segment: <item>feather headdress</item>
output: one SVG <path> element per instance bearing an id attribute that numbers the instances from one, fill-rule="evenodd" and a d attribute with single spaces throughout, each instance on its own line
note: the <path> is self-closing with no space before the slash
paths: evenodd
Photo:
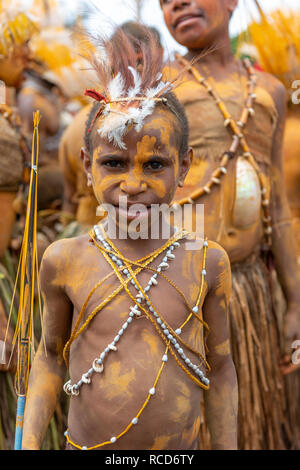
<path id="1" fill-rule="evenodd" d="M 292 82 L 300 77 L 300 10 L 296 11 L 286 11 L 276 10 L 269 14 L 262 16 L 260 22 L 253 22 L 249 28 L 252 40 L 258 51 L 261 63 L 265 71 L 274 74 L 281 80 L 288 90 L 290 90 Z"/>
<path id="2" fill-rule="evenodd" d="M 279 9 L 269 12 L 263 11 L 263 2 L 255 1 L 260 13 L 260 19 L 257 21 L 253 20 L 249 25 L 248 32 L 249 33 L 246 44 L 255 48 L 254 53 L 251 50 L 249 54 L 255 57 L 258 56 L 258 61 L 264 70 L 276 76 L 285 86 L 288 91 L 292 91 L 291 85 L 300 75 L 300 9 L 291 11 L 289 8 Z M 242 43 L 238 51 L 241 52 L 246 43 Z"/>
<path id="3" fill-rule="evenodd" d="M 29 13 L 24 11 L 24 8 L 20 2 L 1 0 L 0 3 L 0 58 L 8 55 L 15 45 L 20 45 L 28 41 L 34 32 L 38 31 L 37 25 Z"/>
<path id="4" fill-rule="evenodd" d="M 82 97 L 84 91 L 87 86 L 94 86 L 96 82 L 96 75 L 94 71 L 90 69 L 89 63 L 82 57 L 81 57 L 76 49 L 76 37 L 72 36 L 71 31 L 66 28 L 58 27 L 49 27 L 44 29 L 30 41 L 30 48 L 35 61 L 30 63 L 30 68 L 35 70 L 46 80 L 57 85 L 68 99 L 80 97 L 80 101 L 88 103 L 87 99 Z"/>
<path id="5" fill-rule="evenodd" d="M 98 77 L 98 85 L 97 90 L 86 90 L 85 94 L 99 102 L 99 111 L 92 124 L 93 126 L 100 115 L 97 131 L 100 136 L 122 149 L 126 148 L 123 138 L 129 128 L 133 128 L 139 131 L 142 127 L 146 117 L 152 114 L 157 103 L 165 101 L 164 95 L 173 89 L 172 83 L 163 81 L 162 76 L 163 59 L 161 50 L 154 35 L 147 27 L 142 26 L 144 39 L 140 40 L 123 32 L 121 27 L 117 28 L 112 37 L 108 40 L 99 36 L 90 38 L 96 48 L 96 52 L 92 53 L 89 58 L 90 62 Z M 141 63 L 138 63 L 137 50 L 141 51 L 139 55 Z"/>

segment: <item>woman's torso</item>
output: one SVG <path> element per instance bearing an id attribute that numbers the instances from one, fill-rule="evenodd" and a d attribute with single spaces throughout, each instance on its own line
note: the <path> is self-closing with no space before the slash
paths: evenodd
<path id="1" fill-rule="evenodd" d="M 202 196 L 196 203 L 204 204 L 205 222 L 205 231 L 210 239 L 217 241 L 226 249 L 232 262 L 241 261 L 260 248 L 263 235 L 261 201 L 261 190 L 257 175 L 250 163 L 244 158 L 240 158 L 243 152 L 240 148 L 234 159 L 229 162 L 226 175 L 222 177 L 220 186 L 215 184 L 210 194 Z M 198 188 L 204 186 L 210 178 L 213 171 L 219 166 L 225 152 L 228 152 L 232 143 L 233 134 L 230 128 L 224 125 L 224 118 L 214 99 L 208 93 L 204 86 L 198 82 L 189 74 L 184 76 L 183 82 L 175 91 L 178 98 L 184 106 L 188 117 L 190 129 L 190 138 L 189 142 L 194 152 L 194 160 L 186 179 L 184 188 L 178 190 L 175 196 L 175 200 L 186 197 Z M 270 189 L 270 170 L 272 150 L 272 141 L 277 119 L 277 112 L 272 98 L 268 92 L 258 83 L 255 90 L 254 116 L 249 118 L 244 133 L 249 148 L 265 177 Z M 248 78 L 245 69 L 240 73 L 235 73 L 226 77 L 221 81 L 216 81 L 209 76 L 209 82 L 225 104 L 232 117 L 236 122 L 240 120 L 247 96 L 247 82 Z"/>

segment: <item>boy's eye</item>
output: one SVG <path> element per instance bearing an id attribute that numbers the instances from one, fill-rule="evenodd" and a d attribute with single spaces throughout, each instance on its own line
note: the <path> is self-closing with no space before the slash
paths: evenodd
<path id="1" fill-rule="evenodd" d="M 102 166 L 104 166 L 110 168 L 122 168 L 124 164 L 123 161 L 117 160 L 115 159 L 112 159 L 102 162 Z"/>
<path id="2" fill-rule="evenodd" d="M 156 160 L 152 160 L 152 161 L 146 163 L 144 166 L 146 169 L 155 170 L 159 170 L 163 168 L 164 166 L 161 161 Z"/>

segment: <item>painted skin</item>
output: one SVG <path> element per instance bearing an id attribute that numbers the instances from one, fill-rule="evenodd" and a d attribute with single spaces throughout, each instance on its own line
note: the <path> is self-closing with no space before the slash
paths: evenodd
<path id="1" fill-rule="evenodd" d="M 31 370 L 25 416 L 23 446 L 28 449 L 39 449 L 65 379 L 66 369 L 63 360 L 62 351 L 87 295 L 97 282 L 112 271 L 96 247 L 90 243 L 88 234 L 74 239 L 56 241 L 45 253 L 41 270 L 41 282 L 45 305 L 44 328 L 46 338 L 47 358 L 41 343 Z M 134 320 L 118 344 L 118 351 L 108 355 L 103 374 L 94 377 L 91 385 L 83 387 L 80 396 L 71 399 L 69 418 L 69 434 L 71 439 L 81 445 L 92 446 L 119 434 L 137 414 L 155 380 L 166 347 L 146 317 Z M 177 126 L 172 115 L 167 111 L 156 110 L 147 120 L 140 134 L 131 129 L 125 138 L 128 151 L 121 151 L 104 141 L 95 140 L 92 163 L 86 154 L 83 161 L 89 178 L 99 202 L 116 204 L 119 195 L 126 195 L 130 202 L 156 203 L 171 202 L 178 182 L 184 178 L 189 167 L 191 156 L 189 151 L 180 161 L 176 152 Z M 237 409 L 236 376 L 229 349 L 220 347 L 229 340 L 227 309 L 231 286 L 229 260 L 223 249 L 215 243 L 209 242 L 206 265 L 207 275 L 201 302 L 203 318 L 212 327 L 207 342 L 209 350 L 207 358 L 212 368 L 210 375 L 211 390 L 204 393 L 207 415 L 218 415 L 218 423 L 212 418 L 213 448 L 236 448 L 236 421 Z M 156 393 L 140 417 L 138 424 L 108 449 L 197 449 L 202 390 L 182 372 L 171 356 L 158 383 Z M 95 317 L 87 328 L 70 347 L 70 374 L 72 381 L 77 381 L 90 367 L 93 360 L 112 339 L 127 317 L 130 303 L 126 294 L 120 294 Z M 203 251 L 187 251 L 181 245 L 166 274 L 183 291 L 192 306 L 199 292 Z M 164 280 L 160 280 L 150 296 L 160 313 L 176 329 L 186 318 L 188 313 L 179 294 Z M 120 251 L 132 259 L 138 259 L 162 245 L 164 240 L 119 240 L 113 240 Z M 182 337 L 204 353 L 202 326 L 194 318 L 184 329 Z M 86 315 L 119 284 L 112 276 L 88 302 Z M 138 276 L 142 285 L 149 281 L 149 273 L 144 271 Z M 223 389 L 222 402 L 217 396 Z M 162 254 L 154 264 L 160 263 Z M 171 140 L 167 145 L 167 134 Z M 171 132 L 172 124 L 176 131 Z"/>
<path id="2" fill-rule="evenodd" d="M 261 208 L 259 202 L 261 197 L 257 176 L 248 172 L 248 184 L 256 187 L 256 193 L 248 192 L 248 199 L 243 197 L 239 190 L 241 182 L 238 178 L 238 159 L 229 162 L 227 175 L 222 177 L 220 186 L 214 185 L 210 194 L 202 197 L 197 202 L 205 204 L 205 229 L 210 239 L 214 239 L 225 248 L 232 262 L 241 262 L 260 247 L 262 237 Z M 215 103 L 208 95 L 206 90 L 187 76 L 187 81 L 175 91 L 177 96 L 185 107 L 190 123 L 190 143 L 193 148 L 195 156 L 192 166 L 183 189 L 178 189 L 175 195 L 175 200 L 186 196 L 208 181 L 212 173 L 220 164 L 220 160 L 225 150 L 230 147 L 233 138 L 224 126 L 224 119 Z M 272 149 L 267 140 L 271 142 L 276 113 L 275 107 L 271 98 L 263 89 L 261 83 L 257 90 L 256 122 L 265 122 L 265 136 L 257 138 L 256 142 L 253 138 L 257 133 L 257 126 L 250 118 L 245 133 L 251 149 L 259 159 L 261 169 L 265 176 L 268 188 L 270 188 L 270 162 L 268 158 L 271 154 Z M 234 118 L 238 121 L 242 109 L 239 102 L 244 102 L 247 77 L 245 72 L 241 66 L 240 70 L 241 76 L 236 69 L 229 77 L 224 77 L 221 83 L 209 74 L 209 80 L 225 102 Z M 200 105 L 208 119 L 204 120 L 198 110 Z M 245 213 L 249 216 L 248 224 L 245 220 Z M 256 209 L 253 215 L 252 208 L 253 202 Z M 178 74 L 177 67 L 171 73 Z M 241 214 L 240 218 L 235 216 L 237 212 Z M 263 106 L 267 111 L 263 112 Z"/>
<path id="3" fill-rule="evenodd" d="M 92 106 L 90 104 L 79 111 L 74 118 L 71 123 L 64 132 L 61 139 L 59 147 L 59 162 L 64 178 L 64 192 L 63 211 L 74 215 L 79 224 L 93 226 L 99 219 L 96 215 L 96 209 L 98 204 L 93 192 L 92 188 L 87 186 L 87 178 L 80 157 L 81 150 L 84 144 L 85 123 Z"/>
<path id="4" fill-rule="evenodd" d="M 300 196 L 299 192 L 300 184 L 300 167 L 299 163 L 300 159 L 299 150 L 300 147 L 299 142 L 300 110 L 299 105 L 290 104 L 288 111 L 284 139 L 284 148 L 283 152 L 284 156 L 284 171 L 287 190 L 287 194 L 293 218 L 293 225 L 296 237 L 298 249 L 298 259 L 300 259 Z"/>
<path id="5" fill-rule="evenodd" d="M 242 110 L 240 103 L 244 103 L 243 91 L 236 90 L 245 90 L 246 72 L 234 58 L 231 48 L 228 28 L 230 17 L 237 4 L 237 0 L 161 0 L 165 22 L 174 39 L 188 48 L 187 59 L 191 60 L 209 49 L 210 53 L 203 56 L 196 66 L 214 86 L 222 98 L 230 97 L 232 103 L 239 106 L 239 111 L 234 118 L 238 119 Z M 258 72 L 257 88 L 265 95 L 269 95 L 276 115 L 276 123 L 269 141 L 270 147 L 269 160 L 265 163 L 258 161 L 260 167 L 265 176 L 271 192 L 271 214 L 273 222 L 272 251 L 277 272 L 287 303 L 287 310 L 285 318 L 285 350 L 290 362 L 291 354 L 291 346 L 294 340 L 300 337 L 300 312 L 299 275 L 297 263 L 297 250 L 291 226 L 283 223 L 291 219 L 285 189 L 282 158 L 282 146 L 286 112 L 286 92 L 282 84 L 270 74 Z M 226 249 L 231 262 L 241 262 L 255 251 L 259 252 L 262 242 L 262 229 L 259 221 L 248 230 L 240 230 L 232 225 L 231 215 L 234 204 L 234 194 L 232 190 L 235 186 L 235 162 L 231 161 L 228 167 L 227 180 L 228 184 L 220 187 L 215 186 L 210 195 L 206 195 L 197 201 L 205 205 L 206 231 L 209 238 L 217 241 Z M 216 166 L 216 162 L 208 158 L 198 174 L 201 187 L 207 181 L 207 177 Z M 224 121 L 220 116 L 220 125 L 223 133 Z M 220 221 L 226 225 L 219 233 Z M 248 142 L 251 151 L 254 144 L 253 140 Z M 200 114 L 200 107 L 196 112 L 195 120 Z M 297 367 L 290 364 L 289 372 Z M 179 100 L 181 91 L 179 86 L 177 94 Z M 194 123 L 194 117 L 190 115 L 190 123 Z M 184 191 L 180 192 L 180 197 L 185 197 Z M 178 64 L 174 63 L 174 67 L 178 69 Z M 212 99 L 212 106 L 216 106 Z M 216 135 L 218 130 L 216 125 Z"/>

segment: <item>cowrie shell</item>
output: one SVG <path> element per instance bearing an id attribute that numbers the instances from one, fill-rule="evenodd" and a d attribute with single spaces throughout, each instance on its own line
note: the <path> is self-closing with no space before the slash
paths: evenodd
<path id="1" fill-rule="evenodd" d="M 83 374 L 81 379 L 83 383 L 87 384 L 91 383 L 91 379 L 90 378 L 85 376 L 85 374 Z"/>
<path id="2" fill-rule="evenodd" d="M 96 358 L 93 363 L 93 366 L 92 366 L 95 372 L 100 373 L 102 373 L 104 369 L 104 368 L 103 364 L 99 365 L 97 361 L 98 361 L 98 358 Z"/>

